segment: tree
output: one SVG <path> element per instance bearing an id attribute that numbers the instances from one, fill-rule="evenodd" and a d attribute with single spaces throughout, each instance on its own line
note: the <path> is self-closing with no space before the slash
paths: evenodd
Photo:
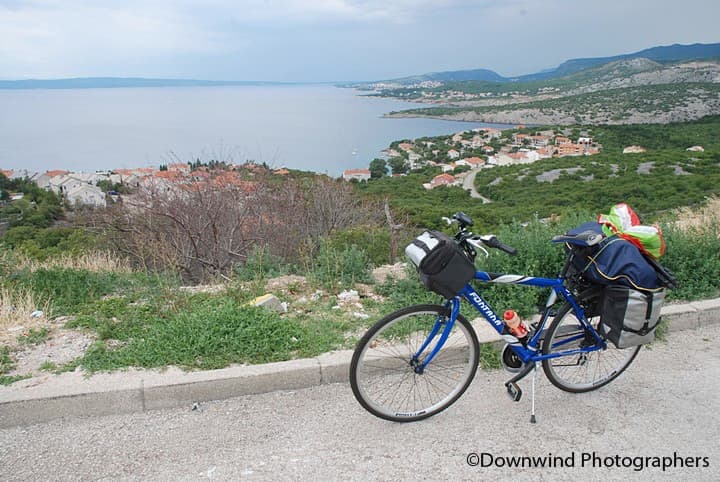
<path id="1" fill-rule="evenodd" d="M 371 174 L 371 178 L 376 179 L 382 178 L 387 175 L 387 164 L 385 160 L 380 158 L 375 158 L 370 162 L 369 169 Z"/>
<path id="2" fill-rule="evenodd" d="M 408 172 L 409 168 L 407 163 L 404 158 L 400 157 L 392 157 L 388 163 L 391 169 L 393 174 L 403 174 Z"/>

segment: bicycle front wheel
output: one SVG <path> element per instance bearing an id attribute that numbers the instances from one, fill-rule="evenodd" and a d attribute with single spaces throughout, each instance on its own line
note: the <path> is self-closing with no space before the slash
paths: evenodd
<path id="1" fill-rule="evenodd" d="M 548 379 L 557 387 L 565 391 L 577 393 L 595 390 L 609 383 L 620 375 L 634 360 L 641 347 L 637 346 L 618 350 L 611 342 L 607 342 L 607 348 L 593 351 L 543 360 L 543 368 Z M 581 324 L 569 303 L 565 303 L 561 308 L 545 334 L 542 349 L 544 355 L 593 346 L 596 344 L 594 337 Z M 581 294 L 577 300 L 586 313 L 586 318 L 596 330 L 600 319 L 598 308 L 601 294 L 600 290 L 590 290 Z"/>
<path id="2" fill-rule="evenodd" d="M 402 309 L 385 317 L 377 323 L 362 337 L 353 355 L 350 370 L 350 382 L 355 397 L 362 406 L 371 413 L 383 419 L 400 422 L 416 421 L 436 414 L 448 407 L 462 395 L 471 382 L 477 370 L 479 359 L 479 344 L 474 330 L 465 318 L 459 314 L 445 343 L 428 365 L 421 370 L 417 368 L 437 344 L 449 318 L 449 311 L 440 305 L 417 305 Z M 440 324 L 438 331 L 430 342 L 426 343 L 436 324 Z M 418 352 L 425 345 L 423 352 Z"/>

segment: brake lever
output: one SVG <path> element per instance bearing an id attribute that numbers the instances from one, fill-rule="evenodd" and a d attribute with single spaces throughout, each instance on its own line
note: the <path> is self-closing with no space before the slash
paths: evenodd
<path id="1" fill-rule="evenodd" d="M 483 245 L 482 240 L 478 240 L 470 239 L 470 238 L 465 241 L 467 242 L 473 246 L 474 248 L 478 249 L 483 252 L 486 258 L 490 257 L 489 256 L 489 252 L 485 249 Z"/>

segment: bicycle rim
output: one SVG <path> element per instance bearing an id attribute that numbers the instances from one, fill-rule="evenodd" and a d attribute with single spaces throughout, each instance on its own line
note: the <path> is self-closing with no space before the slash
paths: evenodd
<path id="1" fill-rule="evenodd" d="M 351 365 L 350 380 L 354 395 L 361 405 L 376 416 L 389 420 L 404 422 L 419 420 L 433 415 L 445 409 L 459 398 L 472 381 L 478 366 L 479 348 L 475 332 L 463 317 L 458 317 L 446 342 L 434 358 L 420 374 L 414 368 L 413 356 L 422 346 L 438 318 L 447 319 L 444 308 L 436 305 L 420 305 L 401 310 L 386 317 L 370 329 L 358 344 Z M 440 336 L 442 329 L 419 357 L 421 361 L 430 353 Z"/>
<path id="2" fill-rule="evenodd" d="M 571 392 L 585 392 L 597 389 L 618 377 L 633 361 L 641 347 L 637 346 L 624 349 L 617 349 L 611 342 L 607 342 L 607 348 L 569 356 L 543 360 L 543 368 L 549 380 L 560 389 Z M 550 354 L 594 345 L 594 338 L 583 327 L 569 304 L 564 304 L 548 330 L 543 343 L 543 354 Z M 588 321 L 597 329 L 600 315 L 588 316 Z M 580 300 L 581 304 L 591 298 Z"/>

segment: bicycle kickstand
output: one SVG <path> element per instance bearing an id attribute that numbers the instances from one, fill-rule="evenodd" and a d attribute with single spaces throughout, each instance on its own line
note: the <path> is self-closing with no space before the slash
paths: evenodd
<path id="1" fill-rule="evenodd" d="M 535 408 L 535 391 L 537 372 L 537 363 L 533 363 L 533 372 L 531 396 L 531 414 L 530 423 L 534 424 L 536 423 Z"/>

